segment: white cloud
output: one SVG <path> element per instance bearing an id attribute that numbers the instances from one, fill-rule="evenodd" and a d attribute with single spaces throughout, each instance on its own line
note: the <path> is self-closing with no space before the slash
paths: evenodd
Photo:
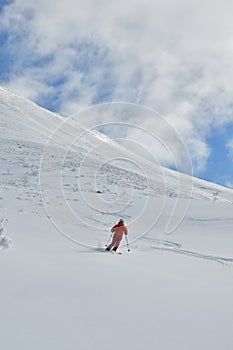
<path id="1" fill-rule="evenodd" d="M 225 184 L 226 187 L 231 188 L 233 189 L 233 181 L 226 181 Z"/>
<path id="2" fill-rule="evenodd" d="M 232 108 L 233 48 L 232 40 L 233 26 L 232 16 L 233 4 L 231 0 L 218 1 L 206 0 L 166 0 L 162 2 L 158 0 L 120 0 L 116 2 L 104 0 L 40 0 L 36 1 L 24 0 L 15 0 L 6 10 L 1 20 L 2 25 L 10 31 L 9 44 L 12 51 L 17 56 L 17 63 L 9 81 L 8 86 L 37 101 L 42 101 L 45 95 L 52 94 L 61 112 L 73 113 L 81 107 L 90 105 L 104 97 L 105 102 L 117 100 L 139 103 L 154 108 L 166 116 L 183 137 L 192 155 L 196 170 L 203 170 L 210 151 L 205 139 L 211 127 L 215 127 L 233 120 Z M 39 58 L 49 60 L 42 64 L 33 65 Z M 64 80 L 62 84 L 54 86 L 55 80 L 60 77 Z"/>
<path id="3" fill-rule="evenodd" d="M 227 146 L 227 147 L 229 154 L 230 157 L 233 157 L 233 139 L 232 139 L 228 141 Z"/>

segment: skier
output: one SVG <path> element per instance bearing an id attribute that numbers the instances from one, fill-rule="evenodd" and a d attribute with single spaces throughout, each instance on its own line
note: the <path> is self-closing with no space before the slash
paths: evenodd
<path id="1" fill-rule="evenodd" d="M 124 223 L 124 220 L 122 219 L 120 219 L 118 223 L 112 227 L 111 232 L 114 233 L 113 238 L 111 244 L 107 246 L 106 250 L 109 251 L 112 247 L 114 251 L 117 251 L 118 248 L 122 239 L 124 233 L 126 235 L 128 234 L 128 230 Z"/>

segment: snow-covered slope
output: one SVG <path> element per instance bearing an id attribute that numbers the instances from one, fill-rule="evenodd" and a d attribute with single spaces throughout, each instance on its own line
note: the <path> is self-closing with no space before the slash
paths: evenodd
<path id="1" fill-rule="evenodd" d="M 106 141 L 105 147 L 100 150 L 108 154 L 112 152 L 118 155 L 132 157 L 132 155 L 125 149 L 113 141 L 112 142 L 105 136 L 96 131 L 88 131 L 71 117 L 67 123 L 67 119 L 57 114 L 52 113 L 38 106 L 32 102 L 6 89 L 0 87 L 0 136 L 2 140 L 18 141 L 19 145 L 24 142 L 34 143 L 38 145 L 44 147 L 48 141 L 53 135 L 55 131 L 59 135 L 53 140 L 61 147 L 66 148 L 74 129 L 75 138 L 80 137 L 79 143 L 74 146 L 73 152 L 80 150 L 79 147 L 85 151 L 92 149 L 101 142 Z M 205 181 L 192 178 L 194 194 L 209 197 L 208 193 L 212 195 L 212 192 L 219 192 L 220 197 L 227 197 L 232 195 L 232 191 L 217 185 L 209 183 Z M 138 156 L 134 154 L 133 156 L 136 160 L 140 159 L 141 163 L 145 162 L 146 166 L 151 168 L 149 173 L 155 182 L 160 180 L 155 176 L 161 173 L 161 167 L 148 161 L 142 159 Z M 177 182 L 177 173 L 171 170 L 162 168 L 163 173 L 167 178 L 166 183 L 167 189 L 174 190 L 173 184 Z M 119 163 L 118 166 L 129 168 L 130 164 Z M 57 128 L 65 122 L 66 127 Z M 103 157 L 96 151 L 95 156 Z"/>
<path id="2" fill-rule="evenodd" d="M 0 166 L 1 186 L 0 201 L 1 219 L 7 219 L 4 226 L 9 244 L 0 253 L 1 294 L 2 302 L 0 321 L 1 345 L 4 350 L 53 349 L 143 349 L 231 349 L 233 340 L 231 329 L 233 284 L 232 279 L 233 245 L 232 224 L 233 192 L 228 189 L 163 168 L 130 152 L 96 131 L 88 131 L 74 119 L 65 119 L 44 109 L 6 89 L 0 88 Z M 130 252 L 122 245 L 122 256 L 104 253 L 98 248 L 104 246 L 109 236 L 109 229 L 120 217 L 124 217 L 129 228 Z M 166 234 L 168 226 L 173 234 Z"/>

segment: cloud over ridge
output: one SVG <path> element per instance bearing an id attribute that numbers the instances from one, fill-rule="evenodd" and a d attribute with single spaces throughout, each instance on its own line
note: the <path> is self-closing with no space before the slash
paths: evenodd
<path id="1" fill-rule="evenodd" d="M 63 113 L 71 114 L 86 106 L 102 102 L 123 101 L 141 104 L 155 109 L 164 115 L 182 135 L 191 153 L 196 171 L 200 172 L 205 169 L 207 160 L 211 152 L 211 147 L 206 140 L 213 126 L 217 128 L 233 122 L 232 105 L 233 88 L 232 84 L 233 70 L 233 46 L 232 42 L 233 24 L 231 17 L 233 2 L 226 0 L 220 2 L 193 0 L 167 0 L 162 2 L 157 0 L 120 0 L 116 2 L 103 0 L 69 0 L 51 1 L 39 0 L 35 2 L 27 0 L 15 0 L 6 4 L 0 13 L 1 33 L 8 36 L 1 51 L 7 50 L 11 60 L 11 68 L 7 77 L 3 77 L 3 84 L 42 104 Z"/>

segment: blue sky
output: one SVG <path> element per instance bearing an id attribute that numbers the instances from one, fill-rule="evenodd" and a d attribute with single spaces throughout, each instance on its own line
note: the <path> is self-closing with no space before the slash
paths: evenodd
<path id="1" fill-rule="evenodd" d="M 207 143 L 210 145 L 211 153 L 208 159 L 207 166 L 203 174 L 203 178 L 210 179 L 211 181 L 223 184 L 229 187 L 233 187 L 232 178 L 233 180 L 233 159 L 232 154 L 227 146 L 227 140 L 231 139 L 233 134 L 233 123 L 231 123 L 226 125 L 222 128 L 212 128 L 210 136 L 207 139 Z"/>
<path id="2" fill-rule="evenodd" d="M 56 0 L 31 2 L 27 0 L 4 1 L 0 2 L 0 84 L 16 91 L 50 110 L 67 114 L 72 114 L 83 108 L 103 102 L 122 101 L 139 104 L 155 109 L 167 118 L 182 137 L 189 150 L 193 163 L 194 175 L 224 185 L 233 187 L 233 110 L 232 106 L 233 92 L 232 80 L 233 76 L 233 52 L 232 41 L 233 27 L 231 15 L 233 8 L 231 1 L 226 0 L 225 5 L 214 4 L 209 0 L 192 0 L 188 2 L 183 0 L 147 1 L 119 0 L 116 4 L 110 1 L 78 0 Z M 176 146 L 168 139 L 171 148 Z"/>

